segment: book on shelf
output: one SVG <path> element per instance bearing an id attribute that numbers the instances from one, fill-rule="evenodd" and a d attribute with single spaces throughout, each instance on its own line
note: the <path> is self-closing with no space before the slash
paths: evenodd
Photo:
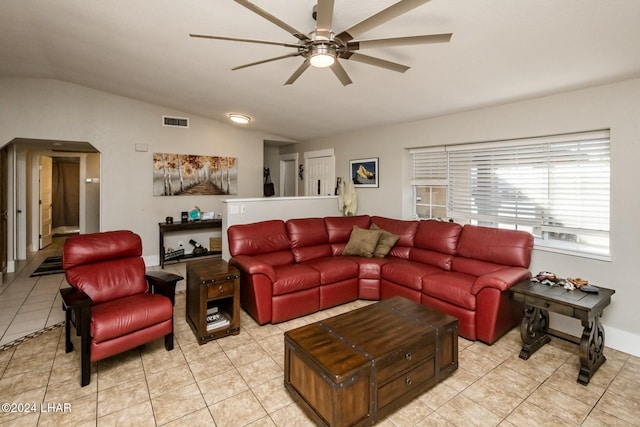
<path id="1" fill-rule="evenodd" d="M 216 312 L 211 314 L 207 314 L 207 325 L 206 327 L 207 331 L 220 328 L 226 326 L 230 324 L 230 322 L 228 318 L 220 312 Z"/>

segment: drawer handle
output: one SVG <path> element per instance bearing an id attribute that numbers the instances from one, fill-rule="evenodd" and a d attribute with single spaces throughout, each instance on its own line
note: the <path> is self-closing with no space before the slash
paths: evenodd
<path id="1" fill-rule="evenodd" d="M 548 308 L 550 305 L 550 303 L 546 302 L 544 304 L 545 308 Z"/>
<path id="2" fill-rule="evenodd" d="M 405 359 L 409 361 L 412 359 L 412 356 L 410 352 L 409 352 L 405 354 Z"/>
<path id="3" fill-rule="evenodd" d="M 410 377 L 408 375 L 405 380 L 405 382 L 407 385 L 411 385 L 412 383 L 412 381 Z"/>
<path id="4" fill-rule="evenodd" d="M 221 284 L 219 287 L 219 292 L 222 293 L 224 292 L 224 288 Z"/>

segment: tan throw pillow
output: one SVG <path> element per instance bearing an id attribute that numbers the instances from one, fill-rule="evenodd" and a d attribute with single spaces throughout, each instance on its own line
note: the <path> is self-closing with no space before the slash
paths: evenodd
<path id="1" fill-rule="evenodd" d="M 377 230 L 367 230 L 354 225 L 348 242 L 345 246 L 342 253 L 344 255 L 353 255 L 371 258 L 381 235 L 381 231 Z"/>
<path id="2" fill-rule="evenodd" d="M 386 257 L 392 248 L 397 242 L 399 240 L 400 236 L 387 231 L 380 228 L 377 224 L 374 223 L 370 226 L 370 230 L 379 230 L 381 234 L 373 253 L 373 257 L 382 258 Z"/>

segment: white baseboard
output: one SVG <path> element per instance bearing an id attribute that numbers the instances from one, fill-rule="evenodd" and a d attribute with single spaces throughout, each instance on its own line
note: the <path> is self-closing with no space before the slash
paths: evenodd
<path id="1" fill-rule="evenodd" d="M 640 336 L 629 332 L 605 325 L 604 327 L 605 331 L 605 346 L 640 358 Z"/>

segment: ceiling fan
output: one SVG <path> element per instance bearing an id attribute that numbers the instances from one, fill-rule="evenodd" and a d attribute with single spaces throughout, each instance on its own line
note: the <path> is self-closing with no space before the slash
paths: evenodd
<path id="1" fill-rule="evenodd" d="M 288 54 L 238 66 L 231 70 L 236 70 L 287 58 L 301 56 L 305 60 L 286 81 L 285 85 L 293 84 L 309 66 L 321 67 L 329 67 L 344 86 L 351 84 L 351 80 L 338 59 L 354 61 L 376 66 L 390 70 L 403 73 L 411 67 L 359 53 L 360 49 L 449 42 L 451 38 L 452 33 L 354 41 L 360 35 L 429 1 L 430 0 L 402 0 L 337 34 L 332 31 L 334 0 L 319 0 L 313 11 L 313 18 L 317 21 L 315 30 L 307 34 L 303 33 L 247 0 L 233 0 L 288 32 L 298 39 L 298 43 L 277 42 L 261 40 L 198 34 L 190 34 L 190 37 L 243 42 L 282 46 L 296 49 L 296 51 Z"/>

